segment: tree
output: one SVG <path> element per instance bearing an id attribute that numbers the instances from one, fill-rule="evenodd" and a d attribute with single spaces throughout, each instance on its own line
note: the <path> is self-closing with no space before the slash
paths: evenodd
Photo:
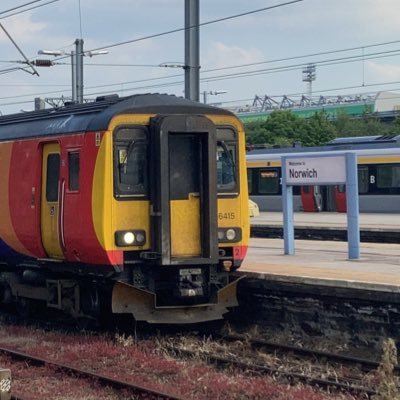
<path id="1" fill-rule="evenodd" d="M 307 129 L 303 134 L 301 141 L 304 146 L 316 146 L 323 145 L 327 143 L 336 137 L 336 130 L 333 124 L 328 119 L 328 115 L 323 111 L 315 113 L 310 119 L 306 120 L 306 125 Z"/>
<path id="2" fill-rule="evenodd" d="M 247 141 L 249 144 L 276 145 L 289 145 L 293 142 L 298 140 L 305 128 L 304 120 L 298 117 L 289 111 L 280 111 L 273 111 L 266 120 L 247 123 L 245 126 L 247 134 Z"/>
<path id="3" fill-rule="evenodd" d="M 332 122 L 336 128 L 336 133 L 337 137 L 371 136 L 379 135 L 383 135 L 387 134 L 389 129 L 386 125 L 379 121 L 377 117 L 371 113 L 367 111 L 359 118 L 352 118 L 347 114 L 346 110 L 339 110 L 336 117 L 335 121 Z"/>
<path id="4" fill-rule="evenodd" d="M 396 116 L 396 117 L 389 129 L 389 131 L 388 133 L 392 135 L 400 135 L 400 117 L 398 116 Z"/>
<path id="5" fill-rule="evenodd" d="M 289 111 L 283 111 L 274 111 L 269 115 L 267 120 L 260 122 L 256 122 L 246 124 L 247 140 L 249 144 L 255 144 L 289 146 L 296 142 L 300 142 L 304 146 L 312 146 L 324 144 L 335 137 L 335 128 L 328 119 L 326 114 L 322 111 L 315 114 L 309 119 L 302 118 Z"/>

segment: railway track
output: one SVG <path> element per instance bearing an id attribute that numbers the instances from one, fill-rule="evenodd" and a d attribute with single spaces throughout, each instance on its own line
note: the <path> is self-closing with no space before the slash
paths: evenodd
<path id="1" fill-rule="evenodd" d="M 318 372 L 312 371 L 308 374 L 301 372 L 291 371 L 292 366 L 285 370 L 283 365 L 275 366 L 255 361 L 241 360 L 241 356 L 230 351 L 228 356 L 215 354 L 215 351 L 211 352 L 198 351 L 199 349 L 193 349 L 183 348 L 179 345 L 167 344 L 168 350 L 175 354 L 190 358 L 201 358 L 207 362 L 222 367 L 230 367 L 245 371 L 246 373 L 259 374 L 264 374 L 283 378 L 292 383 L 299 382 L 329 390 L 335 389 L 343 392 L 355 394 L 361 394 L 369 398 L 377 394 L 374 389 L 365 385 L 359 375 L 342 376 L 333 372 L 330 377 L 325 373 L 321 376 L 317 376 Z M 253 350 L 258 351 L 268 349 L 269 353 L 290 355 L 302 360 L 306 359 L 314 363 L 318 360 L 322 364 L 326 364 L 330 363 L 339 366 L 346 365 L 358 370 L 363 374 L 378 369 L 379 363 L 373 360 L 345 355 L 329 352 L 303 348 L 271 342 L 260 339 L 251 339 L 245 336 L 239 335 L 222 335 L 205 333 L 205 335 L 223 343 L 242 342 L 245 348 L 251 347 Z M 395 368 L 396 373 L 400 373 L 400 367 Z"/>
<path id="2" fill-rule="evenodd" d="M 294 227 L 294 234 L 296 239 L 311 240 L 322 240 L 347 241 L 347 229 L 335 228 L 304 227 Z M 398 243 L 400 232 L 399 230 L 372 230 L 360 229 L 360 242 L 379 243 Z M 251 225 L 251 237 L 264 238 L 283 238 L 283 228 L 277 226 L 255 225 Z"/>
<path id="3" fill-rule="evenodd" d="M 146 399 L 163 400 L 184 400 L 183 398 L 170 393 L 168 393 L 142 385 L 135 384 L 103 375 L 81 369 L 64 364 L 41 358 L 17 351 L 3 347 L 0 347 L 0 352 L 7 355 L 16 360 L 31 363 L 37 365 L 51 367 L 57 371 L 61 371 L 66 374 L 78 376 L 85 379 L 94 380 L 103 385 L 106 385 L 118 390 L 141 396 Z M 12 399 L 24 400 L 20 395 L 19 395 L 12 395 Z"/>
<path id="4" fill-rule="evenodd" d="M 223 335 L 213 336 L 219 339 L 231 342 L 240 340 L 245 341 L 254 349 L 267 349 L 270 351 L 276 351 L 293 354 L 300 357 L 306 357 L 317 360 L 322 360 L 333 363 L 337 363 L 349 365 L 355 365 L 361 368 L 363 372 L 368 372 L 375 370 L 379 367 L 379 362 L 372 360 L 358 357 L 318 350 L 305 348 L 272 342 L 262 339 L 249 339 L 244 336 L 231 334 L 229 335 Z M 394 371 L 400 374 L 400 367 L 396 367 Z"/>

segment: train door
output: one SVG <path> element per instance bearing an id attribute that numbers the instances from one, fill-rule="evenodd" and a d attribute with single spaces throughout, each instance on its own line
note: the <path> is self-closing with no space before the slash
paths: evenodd
<path id="1" fill-rule="evenodd" d="M 315 212 L 322 211 L 322 196 L 321 191 L 319 186 L 301 186 L 301 197 L 303 209 L 304 212 Z"/>
<path id="2" fill-rule="evenodd" d="M 373 166 L 359 165 L 357 169 L 359 195 L 365 194 L 369 192 L 369 186 L 375 182 L 376 173 L 372 173 Z M 343 213 L 347 212 L 346 191 L 346 185 L 339 185 L 335 187 L 336 203 L 337 211 Z"/>
<path id="3" fill-rule="evenodd" d="M 152 142 L 153 156 L 152 165 L 156 167 L 152 174 L 153 184 L 152 202 L 153 228 L 153 244 L 162 258 L 162 264 L 177 264 L 181 263 L 200 264 L 215 262 L 217 258 L 217 248 L 216 171 L 216 137 L 215 127 L 207 118 L 196 116 L 189 117 L 177 116 L 154 118 L 152 128 Z"/>
<path id="4" fill-rule="evenodd" d="M 200 202 L 200 197 L 201 189 L 200 185 L 201 177 L 201 141 L 196 135 L 188 134 L 178 134 L 170 133 L 169 138 L 169 181 L 170 203 L 171 239 L 171 257 L 199 257 L 201 254 L 201 216 L 202 208 Z"/>
<path id="5" fill-rule="evenodd" d="M 63 258 L 63 252 L 60 243 L 60 201 L 59 197 L 60 193 L 59 187 L 60 177 L 60 148 L 59 144 L 52 143 L 50 144 L 45 144 L 43 148 L 42 171 L 41 206 L 41 235 L 44 248 L 49 258 Z"/>
<path id="6" fill-rule="evenodd" d="M 344 185 L 339 185 L 335 186 L 335 190 L 336 208 L 337 212 L 344 213 L 348 212 L 347 211 L 346 194 L 346 185 L 342 184 Z"/>

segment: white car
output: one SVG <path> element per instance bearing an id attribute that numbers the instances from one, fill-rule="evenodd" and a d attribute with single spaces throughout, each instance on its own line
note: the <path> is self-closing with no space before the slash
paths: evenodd
<path id="1" fill-rule="evenodd" d="M 258 204 L 253 201 L 249 199 L 249 213 L 250 217 L 256 217 L 260 215 Z"/>

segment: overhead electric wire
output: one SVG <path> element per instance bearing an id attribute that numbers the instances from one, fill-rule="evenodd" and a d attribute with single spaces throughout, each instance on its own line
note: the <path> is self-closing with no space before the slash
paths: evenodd
<path id="1" fill-rule="evenodd" d="M 205 77 L 200 79 L 201 82 L 205 82 L 228 79 L 238 78 L 258 75 L 296 70 L 304 66 L 304 62 L 303 64 L 297 64 L 266 69 L 261 70 L 241 72 L 233 74 L 222 75 L 218 75 L 214 77 Z M 100 85 L 93 86 L 86 88 L 88 89 L 104 87 L 116 86 L 138 83 L 142 83 L 151 81 L 169 79 L 183 76 L 180 74 L 174 74 L 166 77 L 162 77 L 143 79 L 134 81 L 120 82 L 112 84 Z M 324 66 L 348 63 L 362 61 L 356 56 L 350 56 L 348 57 L 344 57 L 333 59 L 319 61 L 320 66 Z M 371 53 L 364 55 L 364 59 L 373 59 L 400 55 L 400 50 L 392 50 L 383 52 Z M 174 86 L 179 84 L 183 84 L 183 80 L 178 82 L 168 83 L 169 82 L 159 84 L 158 87 Z M 155 84 L 151 86 L 144 86 L 143 89 L 157 87 Z"/>
<path id="2" fill-rule="evenodd" d="M 231 69 L 264 64 L 314 56 L 330 54 L 347 51 L 358 50 L 366 48 L 394 44 L 400 41 L 394 41 L 355 47 L 310 54 L 302 56 L 288 57 L 276 60 L 265 61 L 248 64 L 203 70 L 201 74 L 222 70 Z M 231 79 L 235 77 L 248 76 L 276 72 L 282 72 L 296 69 L 300 66 L 304 66 L 304 64 L 297 64 L 299 65 L 278 67 L 268 70 L 260 70 L 243 72 L 234 74 L 223 75 L 212 77 L 204 78 L 200 79 L 205 82 L 226 79 Z M 224 21 L 256 13 L 263 11 L 288 5 L 300 2 L 305 0 L 294 0 L 285 3 L 281 3 L 276 5 L 246 12 L 201 23 L 197 26 L 202 26 Z M 183 31 L 188 28 L 180 28 L 174 30 L 118 43 L 107 46 L 96 48 L 91 51 L 95 51 L 107 48 L 114 47 L 173 33 Z M 181 76 L 181 74 L 168 75 L 170 76 L 145 79 L 137 81 L 94 86 L 86 89 L 94 88 L 125 85 L 127 84 L 143 82 L 155 80 L 168 79 Z M 161 84 L 141 87 L 142 88 L 165 87 L 178 85 L 184 83 L 180 81 L 178 82 L 169 82 Z M 365 58 L 370 55 L 360 55 L 356 56 L 347 57 L 347 62 L 362 61 L 367 59 L 371 59 L 374 57 Z M 6 13 L 18 8 L 35 3 L 37 3 L 44 0 L 37 0 L 4 12 L 0 12 L 0 14 Z M 334 64 L 327 64 L 332 60 L 322 60 L 313 63 L 319 63 L 321 66 Z M 139 88 L 124 88 L 123 91 L 135 90 Z M 39 5 L 41 6 L 61 0 L 53 0 L 45 4 Z M 380 52 L 375 54 L 381 54 L 390 53 L 390 51 L 385 52 Z M 143 64 L 143 66 L 157 66 L 148 64 L 150 65 Z M 48 92 L 40 94 L 57 93 L 55 92 Z M 21 95 L 22 98 L 30 95 Z M 11 99 L 17 96 L 10 96 Z M 89 66 L 93 64 L 85 64 Z M 344 56 L 342 59 L 346 59 Z"/>
<path id="3" fill-rule="evenodd" d="M 385 86 L 397 84 L 400 84 L 400 81 L 395 81 L 391 82 L 383 82 L 370 84 L 350 86 L 345 87 L 325 89 L 314 91 L 312 93 L 317 93 L 337 91 L 360 88 L 368 87 Z M 33 100 L 26 100 L 24 101 L 20 101 L 5 103 L 0 103 L 0 106 L 7 106 L 27 104 L 31 104 Z M 226 101 L 222 102 L 222 104 L 229 103 L 237 103 L 241 101 L 252 101 L 255 99 L 253 98 L 249 99 L 245 99 Z M 298 93 L 294 93 L 284 94 L 287 96 L 299 96 L 304 94 L 300 92 Z M 368 94 L 370 95 L 379 93 L 379 91 L 375 92 L 370 92 L 358 93 L 361 94 Z M 115 91 L 111 91 L 107 92 L 101 92 L 98 94 L 104 94 L 115 93 Z M 285 95 L 272 95 L 269 97 L 282 97 Z M 398 98 L 400 99 L 400 94 L 397 96 L 392 96 L 393 99 Z M 400 86 L 396 88 L 392 88 L 391 90 L 400 90 Z M 123 91 L 128 91 L 131 89 L 123 89 Z M 48 92 L 48 94 L 57 93 L 53 91 L 54 92 Z M 25 95 L 21 96 L 13 96 L 16 97 L 25 97 Z M 91 93 L 88 95 L 93 95 L 97 93 Z M 5 98 L 0 98 L 0 99 L 7 99 Z"/>
<path id="4" fill-rule="evenodd" d="M 285 61 L 289 61 L 297 59 L 306 58 L 337 53 L 366 49 L 367 48 L 385 46 L 400 43 L 400 40 L 396 40 L 394 41 L 384 42 L 367 45 L 349 48 L 340 49 L 320 52 L 283 58 L 250 63 L 224 67 L 209 69 L 201 72 L 215 72 L 221 70 L 240 68 L 245 67 L 265 64 L 274 63 Z M 363 57 L 362 53 L 359 57 Z"/>
<path id="5" fill-rule="evenodd" d="M 321 66 L 331 65 L 354 62 L 397 56 L 400 55 L 400 48 L 395 50 L 390 50 L 373 53 L 336 58 L 332 59 L 312 61 L 311 63 Z M 300 64 L 295 64 L 270 68 L 267 69 L 243 71 L 225 75 L 218 75 L 214 77 L 202 78 L 200 80 L 218 80 L 218 78 L 225 78 L 256 75 L 263 72 L 269 72 L 267 73 L 289 71 L 298 69 L 305 66 L 305 63 L 298 63 Z M 140 80 L 140 82 L 156 79 L 164 79 L 181 76 L 181 74 L 176 74 L 165 77 L 152 78 Z M 201 71 L 201 74 L 228 69 L 235 67 L 227 67 L 223 68 L 205 70 Z M 110 66 L 114 66 L 114 64 L 84 64 L 91 66 L 95 65 Z M 115 86 L 122 84 L 122 82 L 110 85 L 117 85 Z M 123 82 L 123 84 L 128 84 L 132 82 Z M 138 65 L 130 65 L 133 66 L 140 66 Z M 253 65 L 259 64 L 257 62 Z M 127 64 L 122 66 L 128 66 Z M 291 59 L 298 58 L 295 57 Z"/>
<path id="6" fill-rule="evenodd" d="M 221 80 L 241 78 L 251 76 L 255 76 L 281 72 L 286 72 L 296 70 L 305 65 L 303 64 L 294 64 L 285 66 L 259 70 L 236 73 L 233 74 L 219 75 L 212 77 L 205 77 L 200 79 L 201 82 L 209 82 Z M 164 77 L 159 77 L 107 84 L 91 86 L 85 87 L 86 90 L 125 85 L 137 84 L 180 77 L 183 75 L 181 74 L 175 74 Z M 326 60 L 320 60 L 320 67 L 341 64 L 352 62 L 360 62 L 359 55 Z M 159 83 L 152 85 L 137 86 L 133 88 L 124 88 L 123 91 L 124 91 L 159 88 L 176 86 L 184 84 L 183 80 L 169 82 Z M 373 59 L 400 55 L 400 50 L 392 50 L 390 51 L 365 54 L 363 59 Z M 38 93 L 33 93 L 15 96 L 0 97 L 0 100 L 5 99 L 9 99 L 21 97 L 28 97 L 45 95 L 55 93 L 63 93 L 64 90 Z M 112 90 L 114 91 L 87 93 L 87 95 L 91 95 L 105 93 L 111 93 L 120 90 Z"/>
<path id="7" fill-rule="evenodd" d="M 1 16 L 3 14 L 7 14 L 15 10 L 28 6 L 28 5 L 44 1 L 46 0 L 35 0 L 37 1 L 32 1 L 23 5 L 18 6 L 8 10 L 0 12 L 0 20 L 1 19 L 9 18 L 10 17 L 16 15 L 21 14 L 28 11 L 42 7 L 56 2 L 60 1 L 62 0 L 51 0 L 46 2 L 46 3 L 27 8 L 24 9 L 17 12 L 15 12 L 5 16 Z"/>
<path id="8" fill-rule="evenodd" d="M 317 90 L 313 90 L 313 94 L 316 93 L 325 93 L 330 92 L 347 90 L 368 87 L 385 86 L 397 84 L 400 84 L 400 81 L 395 81 L 391 82 L 387 82 L 375 83 L 358 85 L 341 87 L 326 89 Z M 297 92 L 299 93 L 291 93 L 285 95 L 287 96 L 300 96 L 304 93 Z M 272 95 L 269 97 L 283 97 L 280 95 Z M 393 97 L 393 98 L 400 98 L 400 92 L 398 96 Z M 391 90 L 400 90 L 396 88 Z"/>
<path id="9" fill-rule="evenodd" d="M 254 76 L 273 73 L 280 72 L 284 72 L 296 70 L 300 68 L 304 67 L 305 63 L 291 65 L 278 67 L 264 69 L 240 72 L 222 75 L 218 75 L 213 77 L 209 77 L 201 78 L 202 81 L 208 82 L 220 80 L 244 77 Z M 358 56 L 344 57 L 339 58 L 335 59 L 315 61 L 311 64 L 313 64 L 320 67 L 343 64 L 368 60 L 375 59 L 383 58 L 392 57 L 400 55 L 400 49 L 386 52 L 371 53 L 364 56 L 362 58 Z"/>
<path id="10" fill-rule="evenodd" d="M 171 30 L 134 39 L 133 39 L 95 48 L 90 50 L 85 50 L 85 52 L 91 51 L 91 52 L 108 49 L 124 45 L 155 38 L 175 33 L 184 31 L 188 29 L 209 25 L 216 23 L 249 15 L 272 9 L 274 9 L 289 5 L 296 3 L 302 2 L 305 0 L 292 0 L 287 2 L 278 4 L 272 6 L 264 7 L 260 9 L 253 10 L 230 16 L 224 17 L 217 19 L 189 26 L 189 27 L 178 28 Z M 62 56 L 55 59 L 55 61 L 67 58 L 68 56 Z"/>
<path id="11" fill-rule="evenodd" d="M 133 39 L 112 44 L 96 48 L 90 51 L 95 51 L 107 49 L 128 44 L 135 43 L 141 41 L 163 36 L 183 31 L 189 29 L 208 25 L 229 20 L 261 12 L 282 7 L 285 6 L 304 1 L 305 0 L 292 0 L 287 2 L 278 4 L 271 6 L 265 7 L 258 9 L 245 12 L 238 14 L 200 23 L 197 25 L 193 25 L 187 28 L 179 28 L 168 31 L 146 36 L 144 37 Z"/>
<path id="12" fill-rule="evenodd" d="M 6 13 L 11 12 L 9 11 L 14 11 L 14 10 L 22 8 L 32 4 L 38 3 L 43 1 L 45 0 L 34 0 L 29 2 L 18 6 L 5 11 L 0 11 L 0 15 Z"/>
<path id="13" fill-rule="evenodd" d="M 396 40 L 394 41 L 384 42 L 360 46 L 348 48 L 325 51 L 294 56 L 256 62 L 229 66 L 216 68 L 211 68 L 201 71 L 201 73 L 216 72 L 216 71 L 232 69 L 241 68 L 265 64 L 277 63 L 280 62 L 312 57 L 331 54 L 351 51 L 360 50 L 373 47 L 378 47 L 391 45 L 400 43 L 400 40 Z M 85 66 L 90 66 L 135 67 L 159 67 L 163 65 L 157 64 L 124 64 L 102 63 L 86 63 Z M 366 55 L 361 54 L 357 56 L 361 58 Z M 310 64 L 310 61 L 306 62 Z"/>

